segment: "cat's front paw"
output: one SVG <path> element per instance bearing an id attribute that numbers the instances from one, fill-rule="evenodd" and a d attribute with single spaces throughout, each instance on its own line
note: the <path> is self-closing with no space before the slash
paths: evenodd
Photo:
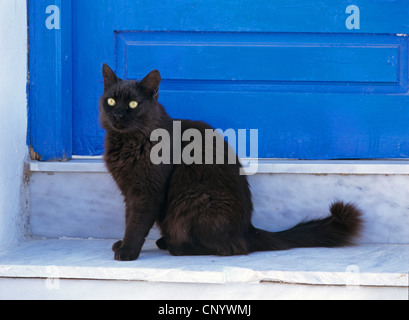
<path id="1" fill-rule="evenodd" d="M 168 246 L 166 241 L 164 237 L 163 237 L 156 241 L 156 243 L 157 247 L 162 250 L 168 250 Z"/>
<path id="2" fill-rule="evenodd" d="M 119 249 L 122 245 L 123 241 L 121 240 L 117 241 L 117 242 L 113 244 L 112 249 L 114 252 Z"/>
<path id="3" fill-rule="evenodd" d="M 136 250 L 132 248 L 122 247 L 115 249 L 115 254 L 114 256 L 115 260 L 122 261 L 131 261 L 135 260 L 139 257 L 140 251 Z"/>

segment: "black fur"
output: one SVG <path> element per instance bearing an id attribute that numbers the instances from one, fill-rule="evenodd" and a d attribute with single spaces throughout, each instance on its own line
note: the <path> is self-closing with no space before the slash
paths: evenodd
<path id="1" fill-rule="evenodd" d="M 124 197 L 126 205 L 126 226 L 124 238 L 113 245 L 116 260 L 133 260 L 138 258 L 146 236 L 155 222 L 159 225 L 163 237 L 157 241 L 158 248 L 167 250 L 174 255 L 241 255 L 256 251 L 283 250 L 298 247 L 333 247 L 350 245 L 359 233 L 362 223 L 361 214 L 355 206 L 338 202 L 330 207 L 331 217 L 302 223 L 286 231 L 274 233 L 256 229 L 251 222 L 253 207 L 250 190 L 246 177 L 239 174 L 240 165 L 236 156 L 236 164 L 227 164 L 228 143 L 224 142 L 224 150 L 225 164 L 153 164 L 150 159 L 150 152 L 155 143 L 150 140 L 151 131 L 162 127 L 172 134 L 172 119 L 157 100 L 160 81 L 159 71 L 152 71 L 141 82 L 120 80 L 109 67 L 104 64 L 103 71 L 105 89 L 99 103 L 101 124 L 107 132 L 105 142 L 105 162 Z M 182 133 L 193 128 L 200 131 L 203 137 L 206 129 L 213 129 L 207 124 L 199 121 L 181 120 Z M 138 101 L 138 107 L 133 110 L 128 107 L 130 101 Z M 113 98 L 116 102 L 115 107 L 108 105 L 108 98 Z M 181 140 L 182 148 L 191 143 Z M 204 144 L 202 150 L 204 160 Z"/>

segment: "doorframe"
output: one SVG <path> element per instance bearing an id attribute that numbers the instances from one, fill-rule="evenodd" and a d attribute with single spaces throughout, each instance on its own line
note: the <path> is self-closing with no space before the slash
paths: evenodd
<path id="1" fill-rule="evenodd" d="M 27 138 L 32 160 L 51 161 L 65 161 L 72 158 L 72 1 L 60 0 L 27 0 L 28 18 L 28 42 L 29 48 L 28 61 L 28 131 Z M 46 24 L 47 19 L 54 14 L 54 28 L 49 29 Z M 60 10 L 52 10 L 54 8 Z"/>

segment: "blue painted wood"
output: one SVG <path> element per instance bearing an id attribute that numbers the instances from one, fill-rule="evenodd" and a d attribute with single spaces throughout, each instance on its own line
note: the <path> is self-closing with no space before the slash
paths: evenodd
<path id="1" fill-rule="evenodd" d="M 110 0 L 72 0 L 72 93 L 72 153 L 79 155 L 97 155 L 103 152 L 103 131 L 99 128 L 97 101 L 103 89 L 101 74 L 102 62 L 109 63 L 123 78 L 140 79 L 151 69 L 158 68 L 163 76 L 160 99 L 173 117 L 203 120 L 223 129 L 259 129 L 259 157 L 315 159 L 355 158 L 400 158 L 409 156 L 409 134 L 408 37 L 400 35 L 409 33 L 409 7 L 406 0 L 302 0 L 221 1 L 217 0 L 150 1 Z M 347 29 L 345 23 L 347 18 L 346 7 L 353 4 L 360 8 L 360 29 Z M 33 121 L 39 128 L 43 122 Z"/>
<path id="2" fill-rule="evenodd" d="M 408 33 L 409 25 L 409 9 L 406 0 L 273 0 L 244 0 L 230 1 L 208 0 L 161 0 L 159 4 L 148 0 L 131 1 L 127 0 L 103 0 L 100 6 L 96 7 L 93 0 L 84 0 L 84 2 L 89 1 L 95 11 L 101 11 L 104 24 L 112 19 L 116 30 L 163 31 L 205 31 L 228 32 L 232 31 L 245 32 L 282 32 L 297 33 L 301 32 L 316 33 L 380 33 L 387 34 Z M 346 18 L 351 14 L 346 14 L 346 8 L 350 5 L 356 5 L 360 10 L 360 29 L 350 30 L 346 28 Z M 104 13 L 109 13 L 109 17 Z"/>
<path id="3" fill-rule="evenodd" d="M 408 156 L 409 144 L 409 132 L 407 124 L 409 110 L 398 95 L 361 95 L 338 93 L 327 94 L 323 93 L 316 94 L 304 93 L 299 94 L 270 92 L 259 96 L 255 93 L 237 92 L 228 96 L 222 92 L 200 92 L 166 91 L 160 96 L 164 104 L 176 106 L 170 112 L 175 117 L 202 119 L 211 123 L 218 128 L 250 129 L 259 128 L 259 154 L 265 157 L 305 159 L 331 159 L 376 158 L 400 158 Z M 232 106 L 226 112 L 226 105 Z"/>
<path id="4" fill-rule="evenodd" d="M 399 56 L 406 56 L 408 52 L 405 39 L 397 36 L 348 34 L 332 35 L 319 34 L 315 35 L 271 33 L 235 33 L 157 32 L 121 32 L 116 34 L 118 73 L 125 78 L 139 79 L 154 68 L 160 69 L 164 80 L 211 81 L 220 85 L 245 83 L 249 84 L 253 83 L 255 88 L 262 85 L 286 84 L 289 89 L 293 85 L 319 84 L 322 89 L 323 85 L 344 84 L 366 86 L 377 90 L 381 86 L 387 86 L 390 92 L 407 92 L 408 86 L 401 74 L 408 68 L 407 59 L 399 61 Z M 345 87 L 345 91 L 349 92 L 349 88 Z M 190 85 L 185 82 L 185 87 Z"/>
<path id="5" fill-rule="evenodd" d="M 28 142 L 37 159 L 46 160 L 66 160 L 71 158 L 72 154 L 72 57 L 71 20 L 72 16 L 71 5 L 70 1 L 60 0 L 49 1 L 43 0 L 28 0 L 29 20 L 29 83 L 28 87 L 29 93 L 29 119 Z M 46 23 L 47 19 L 54 11 L 45 12 L 50 5 L 56 5 L 60 10 L 59 28 L 48 29 Z M 51 21 L 56 27 L 58 21 Z"/>

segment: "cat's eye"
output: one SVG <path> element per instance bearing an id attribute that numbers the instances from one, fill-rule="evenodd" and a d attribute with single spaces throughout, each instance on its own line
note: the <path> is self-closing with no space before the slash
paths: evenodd
<path id="1" fill-rule="evenodd" d="M 138 104 L 139 103 L 135 101 L 131 101 L 129 104 L 129 106 L 132 110 L 133 109 L 137 108 Z"/>
<path id="2" fill-rule="evenodd" d="M 116 101 L 112 98 L 109 98 L 107 101 L 108 105 L 112 106 L 112 107 L 116 105 Z"/>

